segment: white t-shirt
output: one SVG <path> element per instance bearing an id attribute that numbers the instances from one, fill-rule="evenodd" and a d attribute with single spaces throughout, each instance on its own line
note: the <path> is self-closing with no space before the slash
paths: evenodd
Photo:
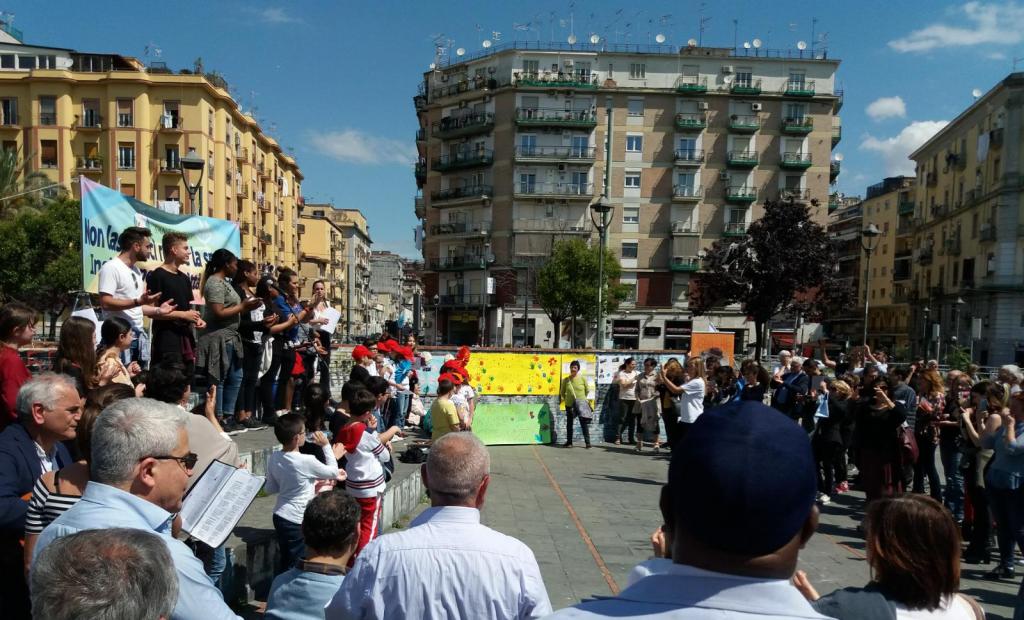
<path id="1" fill-rule="evenodd" d="M 950 599 L 944 600 L 941 606 L 933 611 L 922 609 L 910 610 L 901 604 L 894 602 L 897 620 L 974 620 L 976 616 L 969 603 L 961 596 L 955 595 Z"/>
<path id="2" fill-rule="evenodd" d="M 636 392 L 635 394 L 636 383 L 635 383 L 639 373 L 635 370 L 631 372 L 623 370 L 618 373 L 619 388 L 619 400 L 636 400 Z M 624 386 L 623 383 L 627 384 L 632 383 L 629 387 Z"/>
<path id="3" fill-rule="evenodd" d="M 145 288 L 141 270 L 134 266 L 130 267 L 119 258 L 115 257 L 104 264 L 101 268 L 98 275 L 98 291 L 101 295 L 108 294 L 117 299 L 137 299 L 142 295 Z M 143 312 L 141 307 L 134 307 L 126 310 L 115 310 L 107 312 L 109 316 L 120 316 L 130 321 L 137 328 L 141 330 L 143 326 Z"/>
<path id="4" fill-rule="evenodd" d="M 696 422 L 704 410 L 705 382 L 699 378 L 695 378 L 686 383 L 682 387 L 683 391 L 680 395 L 680 422 L 691 423 Z"/>
<path id="5" fill-rule="evenodd" d="M 273 514 L 293 523 L 301 524 L 307 504 L 313 499 L 315 492 L 314 484 L 316 480 L 332 480 L 337 478 L 339 471 L 331 445 L 327 444 L 323 448 L 326 464 L 321 463 L 311 455 L 295 452 L 274 451 L 269 457 L 266 469 L 266 491 L 278 494 Z"/>

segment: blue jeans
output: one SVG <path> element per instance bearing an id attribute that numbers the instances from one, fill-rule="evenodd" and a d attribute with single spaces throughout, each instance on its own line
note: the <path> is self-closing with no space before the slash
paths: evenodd
<path id="1" fill-rule="evenodd" d="M 940 444 L 940 455 L 945 477 L 944 504 L 950 511 L 956 521 L 961 522 L 964 518 L 964 482 L 960 465 L 962 457 L 959 447 Z"/>
<path id="2" fill-rule="evenodd" d="M 301 530 L 301 524 L 297 524 L 282 518 L 275 514 L 272 519 L 280 551 L 280 572 L 291 569 L 298 560 L 303 558 L 305 553 L 305 545 Z"/>
<path id="3" fill-rule="evenodd" d="M 204 570 L 218 589 L 223 589 L 222 583 L 227 561 L 226 556 L 226 551 L 224 545 L 214 548 L 209 546 L 204 543 L 196 541 L 193 549 L 196 556 L 203 562 Z"/>
<path id="4" fill-rule="evenodd" d="M 1014 490 L 989 488 L 990 507 L 997 526 L 997 540 L 1001 567 L 1010 568 L 1014 566 L 1014 545 L 1024 550 L 1024 487 Z"/>
<path id="5" fill-rule="evenodd" d="M 241 386 L 243 373 L 242 364 L 235 355 L 234 344 L 227 344 L 225 349 L 230 361 L 230 367 L 225 376 L 221 377 L 217 392 L 217 417 L 222 419 L 234 415 L 236 403 Z"/>
<path id="6" fill-rule="evenodd" d="M 391 426 L 398 426 L 400 429 L 404 427 L 410 399 L 411 393 L 399 391 L 389 400 L 388 406 L 387 427 L 377 431 L 382 432 Z"/>

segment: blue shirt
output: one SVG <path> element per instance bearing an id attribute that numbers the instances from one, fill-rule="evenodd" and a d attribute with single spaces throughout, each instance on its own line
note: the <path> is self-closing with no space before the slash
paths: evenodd
<path id="1" fill-rule="evenodd" d="M 185 544 L 171 536 L 172 514 L 150 502 L 111 486 L 90 481 L 80 501 L 47 526 L 40 536 L 34 551 L 34 558 L 55 539 L 88 529 L 129 528 L 154 532 L 163 538 L 171 554 L 178 580 L 178 599 L 172 614 L 172 620 L 241 619 L 226 605 L 220 592 L 206 574 L 202 563 Z"/>
<path id="2" fill-rule="evenodd" d="M 295 310 L 287 302 L 284 295 L 279 294 L 273 301 L 276 312 L 278 315 L 278 323 L 286 322 L 290 316 L 296 314 Z M 285 330 L 282 334 L 287 342 L 291 342 L 297 338 L 299 330 L 297 325 Z"/>
<path id="3" fill-rule="evenodd" d="M 412 370 L 412 363 L 404 358 L 396 364 L 393 379 L 395 383 L 401 384 L 405 378 L 406 374 Z"/>
<path id="4" fill-rule="evenodd" d="M 279 620 L 322 620 L 324 616 L 324 608 L 341 586 L 345 575 L 327 575 L 293 568 L 277 576 L 273 581 L 268 598 L 264 618 L 271 618 Z"/>
<path id="5" fill-rule="evenodd" d="M 982 448 L 995 450 L 991 460 L 986 477 L 986 482 L 992 489 L 1015 490 L 1021 487 L 1024 480 L 1024 422 L 1015 422 L 1016 440 L 1008 443 L 1004 438 L 1006 434 L 1005 426 L 999 427 L 992 436 L 982 436 Z"/>

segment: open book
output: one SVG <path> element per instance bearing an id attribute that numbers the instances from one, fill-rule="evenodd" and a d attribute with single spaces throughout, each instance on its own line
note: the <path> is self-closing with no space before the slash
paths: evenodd
<path id="1" fill-rule="evenodd" d="M 180 514 L 182 519 L 182 530 L 198 540 L 212 547 L 218 547 L 223 544 L 265 483 L 265 478 L 216 460 L 214 460 L 185 496 Z"/>

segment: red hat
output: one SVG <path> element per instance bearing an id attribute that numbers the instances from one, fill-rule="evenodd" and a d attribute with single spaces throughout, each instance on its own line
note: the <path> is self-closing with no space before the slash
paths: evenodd
<path id="1" fill-rule="evenodd" d="M 382 340 L 377 343 L 377 348 L 379 352 L 387 352 L 391 351 L 389 342 L 392 341 Z"/>
<path id="2" fill-rule="evenodd" d="M 354 360 L 358 361 L 372 356 L 370 350 L 366 346 L 362 345 L 358 345 L 353 348 L 352 352 L 352 356 Z"/>
<path id="3" fill-rule="evenodd" d="M 395 345 L 392 349 L 393 352 L 397 353 L 407 360 L 409 361 L 413 361 L 415 356 L 411 348 L 399 345 Z"/>
<path id="4" fill-rule="evenodd" d="M 456 355 L 456 359 L 460 361 L 465 365 L 469 362 L 471 354 L 469 347 L 464 345 L 459 348 Z"/>
<path id="5" fill-rule="evenodd" d="M 450 373 L 442 373 L 439 377 L 439 381 L 444 380 L 450 381 L 454 385 L 461 385 L 463 382 L 462 377 L 456 374 Z"/>

